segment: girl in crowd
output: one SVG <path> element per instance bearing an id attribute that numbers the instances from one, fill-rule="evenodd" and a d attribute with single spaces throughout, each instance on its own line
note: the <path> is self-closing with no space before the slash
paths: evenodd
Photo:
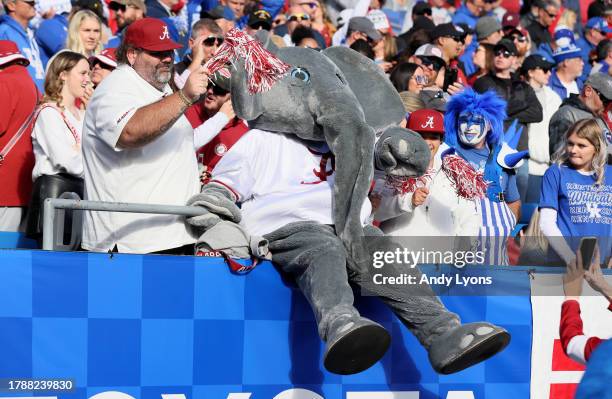
<path id="1" fill-rule="evenodd" d="M 602 130 L 594 119 L 584 119 L 575 123 L 568 131 L 564 139 L 564 143 L 553 157 L 554 164 L 546 171 L 543 178 L 540 205 L 540 228 L 549 241 L 549 246 L 556 252 L 556 257 L 549 250 L 549 258 L 560 258 L 567 264 L 576 262 L 575 255 L 581 236 L 598 236 L 602 260 L 609 264 L 609 257 L 612 244 L 612 166 L 606 164 L 606 146 Z"/>
<path id="2" fill-rule="evenodd" d="M 400 63 L 391 71 L 390 78 L 391 82 L 398 92 L 406 91 L 418 94 L 427 83 L 427 78 L 422 67 L 413 63 Z"/>
<path id="3" fill-rule="evenodd" d="M 313 8 L 313 16 L 311 28 L 319 32 L 322 36 L 325 42 L 326 47 L 331 47 L 332 37 L 336 30 L 335 26 L 330 20 L 328 16 L 326 11 L 325 6 L 321 6 L 320 2 L 317 0 L 311 0 L 311 3 L 307 6 Z"/>
<path id="4" fill-rule="evenodd" d="M 86 88 L 91 83 L 89 75 L 90 71 L 87 58 L 81 54 L 69 51 L 64 51 L 57 54 L 49 65 L 45 81 L 45 94 L 42 105 L 40 106 L 32 134 L 32 141 L 35 158 L 35 164 L 32 174 L 34 182 L 32 202 L 29 210 L 27 232 L 30 237 L 39 237 L 42 226 L 42 202 L 45 198 L 58 196 L 62 193 L 71 191 L 83 196 L 83 164 L 81 148 L 81 134 L 83 123 L 84 111 L 76 107 L 76 100 L 85 96 Z"/>
<path id="5" fill-rule="evenodd" d="M 102 48 L 102 24 L 98 16 L 90 10 L 81 10 L 73 15 L 70 21 L 68 29 L 68 35 L 66 47 L 68 50 L 82 54 L 88 58 L 101 52 Z"/>
<path id="6" fill-rule="evenodd" d="M 494 58 L 493 45 L 485 43 L 481 43 L 483 44 L 479 44 L 477 49 L 473 56 L 473 61 L 474 65 L 478 68 L 475 73 L 470 76 L 467 82 L 472 86 L 477 79 L 485 75 L 490 72 L 493 68 Z"/>

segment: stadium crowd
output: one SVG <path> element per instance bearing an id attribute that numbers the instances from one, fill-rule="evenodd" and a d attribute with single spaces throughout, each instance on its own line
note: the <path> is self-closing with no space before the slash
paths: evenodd
<path id="1" fill-rule="evenodd" d="M 200 190 L 200 185 L 215 177 L 215 166 L 249 130 L 246 122 L 237 117 L 232 107 L 229 69 L 210 76 L 202 67 L 219 49 L 227 32 L 236 27 L 251 34 L 266 29 L 277 47 L 296 46 L 319 50 L 332 46 L 347 46 L 371 59 L 386 74 L 404 102 L 407 127 L 424 137 L 432 153 L 428 177 L 410 193 L 386 191 L 384 177 L 376 182 L 370 196 L 373 207 L 370 219 L 392 235 L 453 235 L 476 236 L 480 234 L 534 237 L 539 239 L 511 240 L 510 258 L 500 257 L 500 263 L 529 263 L 540 252 L 539 262 L 575 262 L 576 240 L 550 240 L 550 251 L 545 237 L 600 236 L 601 264 L 610 265 L 612 214 L 612 3 L 607 1 L 549 0 L 519 1 L 481 0 L 416 2 L 372 0 L 220 0 L 3 0 L 0 19 L 0 174 L 3 184 L 0 196 L 0 231 L 27 231 L 29 236 L 40 239 L 42 200 L 70 190 L 89 200 L 182 205 Z M 437 179 L 445 144 L 444 112 L 454 96 L 471 87 L 478 93 L 493 91 L 505 102 L 504 130 L 516 122 L 522 130 L 517 150 L 529 152 L 529 159 L 501 173 L 497 204 L 489 209 L 458 197 L 449 181 Z M 95 251 L 193 253 L 194 238 L 181 217 L 86 211 L 84 218 L 82 248 Z M 478 142 L 456 144 L 474 148 L 463 155 L 475 170 L 483 171 L 492 151 L 483 139 Z M 487 220 L 487 211 L 504 220 L 504 225 Z"/>

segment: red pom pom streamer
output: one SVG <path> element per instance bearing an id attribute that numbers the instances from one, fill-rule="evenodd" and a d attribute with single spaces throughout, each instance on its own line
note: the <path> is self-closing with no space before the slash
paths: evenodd
<path id="1" fill-rule="evenodd" d="M 386 185 L 393 188 L 395 194 L 397 195 L 414 192 L 418 188 L 427 187 L 433 179 L 434 171 L 433 169 L 428 169 L 425 174 L 419 177 L 403 177 L 387 175 L 386 181 Z"/>
<path id="2" fill-rule="evenodd" d="M 205 64 L 205 68 L 212 74 L 237 57 L 244 59 L 248 82 L 248 90 L 250 94 L 260 93 L 269 90 L 275 82 L 281 79 L 291 67 L 262 46 L 260 42 L 254 39 L 246 33 L 234 28 L 227 33 L 223 43 L 216 54 Z"/>
<path id="3" fill-rule="evenodd" d="M 461 157 L 457 155 L 446 155 L 442 161 L 442 169 L 452 183 L 458 196 L 466 199 L 485 198 L 488 183 L 484 180 L 484 173 L 477 171 L 466 161 Z"/>

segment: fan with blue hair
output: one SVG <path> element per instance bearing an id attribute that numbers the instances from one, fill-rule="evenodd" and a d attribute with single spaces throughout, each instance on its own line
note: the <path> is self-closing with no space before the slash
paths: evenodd
<path id="1" fill-rule="evenodd" d="M 469 88 L 451 97 L 448 103 L 445 118 L 445 141 L 453 150 L 447 154 L 455 153 L 465 159 L 471 167 L 482 173 L 487 184 L 486 197 L 477 200 L 477 212 L 482 215 L 482 224 L 479 234 L 479 241 L 483 242 L 488 264 L 508 264 L 508 259 L 505 244 L 506 239 L 514 229 L 520 204 L 514 169 L 521 166 L 524 158 L 528 156 L 528 151 L 516 151 L 522 130 L 515 120 L 508 129 L 504 132 L 504 121 L 507 117 L 506 111 L 506 102 L 494 90 L 480 94 Z"/>

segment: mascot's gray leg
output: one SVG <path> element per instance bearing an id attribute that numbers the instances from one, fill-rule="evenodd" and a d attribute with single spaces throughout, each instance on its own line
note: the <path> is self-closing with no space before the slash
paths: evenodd
<path id="1" fill-rule="evenodd" d="M 401 285 L 397 284 L 372 284 L 372 273 L 362 273 L 363 268 L 355 267 L 350 270 L 351 280 L 361 286 L 363 294 L 377 296 L 390 307 L 402 322 L 417 338 L 428 351 L 431 365 L 438 373 L 447 374 L 457 372 L 485 360 L 504 349 L 510 341 L 510 335 L 506 330 L 488 323 L 472 323 L 461 325 L 457 315 L 447 310 L 428 284 Z M 405 274 L 414 277 L 416 282 L 420 281 L 421 273 L 417 267 L 411 268 L 404 264 L 387 264 L 380 270 L 387 276 L 399 276 Z M 377 241 L 376 250 L 394 252 L 399 246 L 388 239 Z M 367 236 L 381 236 L 382 232 L 375 227 L 367 226 L 365 230 Z"/>
<path id="2" fill-rule="evenodd" d="M 326 343 L 324 365 L 328 371 L 339 374 L 352 374 L 360 372 L 368 368 L 378 361 L 386 352 L 390 343 L 390 337 L 387 331 L 380 325 L 360 316 L 353 304 L 353 293 L 348 281 L 346 265 L 346 251 L 340 239 L 336 236 L 332 227 L 310 222 L 296 222 L 283 227 L 265 236 L 269 243 L 269 248 L 272 254 L 272 261 L 276 263 L 286 272 L 293 274 L 297 284 L 311 305 L 317 321 L 319 334 Z"/>

